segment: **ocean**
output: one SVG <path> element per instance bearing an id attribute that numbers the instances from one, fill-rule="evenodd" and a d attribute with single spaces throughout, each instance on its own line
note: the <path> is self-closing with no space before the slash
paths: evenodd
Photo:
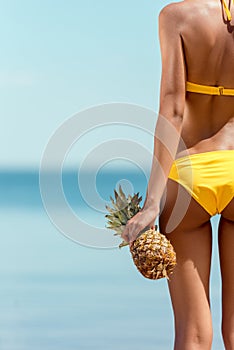
<path id="1" fill-rule="evenodd" d="M 98 246 L 98 235 L 95 239 L 95 248 L 68 238 L 54 224 L 43 206 L 39 186 L 39 176 L 37 171 L 4 171 L 0 174 L 0 209 L 1 234 L 0 257 L 0 350 L 7 350 L 115 350 L 166 350 L 173 349 L 173 317 L 166 280 L 152 281 L 143 278 L 137 271 L 132 261 L 127 247 L 120 250 L 114 246 L 104 249 Z M 62 177 L 65 195 L 68 204 L 76 214 L 82 216 L 82 222 L 91 223 L 97 230 L 105 225 L 103 206 L 100 211 L 87 203 L 77 185 L 77 175 L 75 171 L 70 170 L 64 172 Z M 211 220 L 214 229 L 211 280 L 211 301 L 214 331 L 213 350 L 224 350 L 220 332 L 221 314 L 221 287 L 217 245 L 217 224 L 220 216 L 216 216 Z M 100 172 L 96 179 L 96 192 L 104 202 L 108 200 L 118 182 L 123 179 L 122 183 L 127 187 L 131 185 L 135 192 L 146 193 L 147 178 L 141 173 L 123 171 Z M 88 173 L 82 185 L 91 192 L 95 190 L 90 188 L 90 181 Z M 89 226 L 86 232 L 81 232 L 85 238 Z"/>

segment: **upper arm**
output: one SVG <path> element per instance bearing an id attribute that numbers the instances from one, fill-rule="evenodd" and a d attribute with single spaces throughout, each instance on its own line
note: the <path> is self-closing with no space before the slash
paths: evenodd
<path id="1" fill-rule="evenodd" d="M 161 79 L 160 96 L 160 113 L 165 114 L 168 109 L 168 105 L 169 103 L 174 112 L 172 112 L 182 117 L 184 109 L 185 100 L 186 68 L 183 49 L 183 43 L 181 33 L 181 14 L 178 8 L 177 4 L 170 4 L 162 9 L 159 15 L 159 36 L 161 53 L 162 67 Z"/>

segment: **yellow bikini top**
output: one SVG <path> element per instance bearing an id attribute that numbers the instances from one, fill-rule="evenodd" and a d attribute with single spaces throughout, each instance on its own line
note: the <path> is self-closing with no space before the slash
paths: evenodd
<path id="1" fill-rule="evenodd" d="M 215 95 L 219 95 L 234 96 L 234 89 L 225 88 L 222 86 L 215 86 L 203 85 L 194 83 L 187 81 L 186 84 L 186 91 L 199 93 L 204 94 Z M 230 22 L 232 19 L 231 13 L 229 9 L 225 0 L 222 0 L 222 3 L 227 16 L 227 20 Z M 231 1 L 233 4 L 234 0 Z"/>

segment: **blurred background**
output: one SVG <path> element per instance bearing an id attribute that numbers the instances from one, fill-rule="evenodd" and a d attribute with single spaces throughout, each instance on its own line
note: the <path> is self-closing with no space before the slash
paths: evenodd
<path id="1" fill-rule="evenodd" d="M 173 347 L 173 321 L 166 280 L 150 281 L 143 278 L 134 267 L 127 248 L 120 250 L 116 249 L 117 240 L 107 249 L 102 249 L 96 243 L 95 248 L 69 240 L 54 223 L 42 203 L 39 182 L 40 165 L 48 143 L 58 128 L 68 121 L 71 116 L 78 115 L 81 128 L 86 122 L 80 112 L 90 109 L 91 126 L 73 146 L 63 165 L 62 181 L 67 203 L 86 225 L 84 236 L 92 229 L 101 230 L 105 225 L 104 204 L 120 183 L 127 191 L 140 192 L 144 198 L 150 166 L 149 160 L 153 147 L 153 135 L 159 96 L 161 62 L 158 38 L 158 13 L 169 1 L 140 1 L 126 0 L 112 1 L 80 0 L 56 1 L 10 0 L 1 2 L 0 21 L 1 25 L 0 106 L 1 119 L 0 138 L 1 145 L 0 162 L 0 220 L 1 234 L 0 257 L 0 349 L 5 350 L 63 350 L 120 349 L 127 350 L 154 349 L 167 350 Z M 117 102 L 126 105 L 136 105 L 146 112 L 145 125 L 148 133 L 130 125 L 131 121 L 126 117 L 126 125 L 111 125 L 107 128 L 101 124 L 102 119 L 94 107 Z M 214 233 L 214 248 L 211 287 L 212 307 L 215 333 L 213 349 L 223 349 L 220 335 L 220 280 L 217 250 L 217 217 L 213 217 Z M 132 161 L 121 149 L 119 159 L 110 158 L 107 149 L 98 150 L 98 146 L 113 138 L 122 139 L 125 147 L 129 140 L 138 147 L 147 149 L 148 158 L 137 152 L 139 158 Z M 102 202 L 99 210 L 92 207 L 87 199 L 83 200 L 81 191 L 77 183 L 77 178 L 81 164 L 84 177 L 83 190 L 98 195 Z M 95 187 L 90 187 L 89 174 L 95 174 Z M 86 164 L 84 159 L 92 153 L 95 160 Z M 118 123 L 118 116 L 113 119 Z"/>

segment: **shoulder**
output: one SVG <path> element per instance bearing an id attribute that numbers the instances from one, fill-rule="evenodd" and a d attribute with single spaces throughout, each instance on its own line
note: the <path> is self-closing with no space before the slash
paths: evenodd
<path id="1" fill-rule="evenodd" d="M 186 7 L 183 0 L 182 2 L 177 2 L 171 3 L 162 8 L 159 14 L 158 20 L 159 18 L 159 24 L 167 22 L 169 24 L 178 24 L 178 25 L 182 23 L 184 18 L 185 18 Z"/>

